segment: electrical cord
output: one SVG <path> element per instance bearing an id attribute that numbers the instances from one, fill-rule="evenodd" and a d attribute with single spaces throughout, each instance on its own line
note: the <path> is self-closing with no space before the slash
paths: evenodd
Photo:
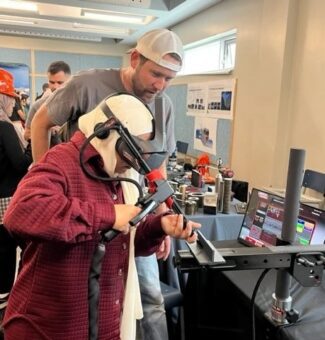
<path id="1" fill-rule="evenodd" d="M 256 336 L 255 331 L 256 333 L 255 326 L 255 300 L 257 293 L 257 292 L 262 281 L 268 272 L 269 272 L 270 268 L 266 268 L 268 269 L 264 269 L 264 270 L 261 274 L 254 288 L 253 294 L 252 295 L 250 304 L 251 314 L 251 324 L 252 340 L 255 340 Z"/>
<path id="2" fill-rule="evenodd" d="M 129 178 L 119 177 L 113 178 L 98 176 L 93 173 L 92 173 L 86 168 L 85 163 L 83 159 L 83 156 L 86 148 L 93 138 L 97 137 L 98 134 L 102 133 L 102 131 L 96 131 L 92 134 L 85 140 L 80 149 L 79 158 L 80 164 L 82 169 L 87 176 L 94 179 L 102 181 L 110 182 L 117 181 L 119 182 L 124 181 L 129 182 L 135 185 L 136 186 L 139 193 L 139 199 L 142 199 L 144 195 L 143 196 L 143 191 L 139 183 L 134 180 Z"/>

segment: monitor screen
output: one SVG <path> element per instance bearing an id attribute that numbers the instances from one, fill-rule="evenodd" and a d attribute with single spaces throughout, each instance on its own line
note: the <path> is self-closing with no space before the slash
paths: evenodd
<path id="1" fill-rule="evenodd" d="M 177 152 L 184 154 L 187 154 L 188 146 L 189 144 L 185 142 L 177 141 L 176 144 Z"/>
<path id="2" fill-rule="evenodd" d="M 245 244 L 252 246 L 278 245 L 282 243 L 281 238 L 282 227 L 284 215 L 284 198 L 274 194 L 255 189 L 253 189 L 250 198 L 245 216 L 241 228 L 238 239 Z M 296 225 L 296 231 L 295 244 L 305 245 L 314 244 L 325 244 L 325 211 L 318 208 L 312 207 L 305 204 L 300 204 L 299 213 Z"/>

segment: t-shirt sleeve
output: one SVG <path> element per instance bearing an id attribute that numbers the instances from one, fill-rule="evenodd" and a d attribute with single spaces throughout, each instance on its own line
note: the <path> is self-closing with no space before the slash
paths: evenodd
<path id="1" fill-rule="evenodd" d="M 44 99 L 40 98 L 42 99 L 37 100 L 31 107 L 28 113 L 27 118 L 25 124 L 26 127 L 29 128 L 31 127 L 31 123 L 36 113 L 41 106 L 45 101 L 45 97 Z"/>
<path id="2" fill-rule="evenodd" d="M 174 152 L 176 148 L 175 135 L 175 121 L 173 104 L 168 96 L 165 97 L 166 105 L 166 125 L 167 145 L 167 150 L 170 155 Z"/>
<path id="3" fill-rule="evenodd" d="M 51 96 L 46 99 L 46 105 L 49 117 L 52 122 L 56 125 L 61 126 L 69 120 L 72 120 L 77 114 L 80 110 L 80 102 L 79 98 L 80 94 L 80 90 L 78 88 L 78 79 L 73 77 L 63 85 L 64 86 L 56 90 Z"/>

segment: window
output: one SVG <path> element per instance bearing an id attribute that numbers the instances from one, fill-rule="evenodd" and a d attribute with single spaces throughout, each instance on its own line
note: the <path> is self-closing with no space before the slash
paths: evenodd
<path id="1" fill-rule="evenodd" d="M 234 68 L 235 63 L 236 41 L 236 30 L 232 30 L 209 38 L 192 43 L 184 47 L 185 56 L 184 59 L 184 64 L 182 69 L 179 73 L 179 75 L 215 73 L 227 73 Z"/>

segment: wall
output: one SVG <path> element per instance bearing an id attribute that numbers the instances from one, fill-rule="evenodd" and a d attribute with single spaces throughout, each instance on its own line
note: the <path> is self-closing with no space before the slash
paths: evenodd
<path id="1" fill-rule="evenodd" d="M 325 172 L 325 163 L 321 156 L 324 146 L 324 91 L 323 80 L 325 76 L 325 50 L 321 43 L 321 38 L 324 34 L 325 27 L 322 19 L 325 13 L 325 3 L 321 0 L 226 0 L 178 25 L 173 28 L 181 37 L 185 44 L 237 27 L 237 52 L 235 69 L 230 77 L 238 78 L 233 142 L 230 165 L 235 170 L 236 178 L 248 180 L 251 186 L 285 186 L 290 147 L 306 149 L 306 158 L 305 167 Z M 200 76 L 199 82 L 207 78 Z M 181 78 L 175 82 L 182 82 Z M 216 75 L 215 78 L 224 77 Z"/>
<path id="2" fill-rule="evenodd" d="M 179 34 L 185 44 L 232 29 L 237 27 L 237 53 L 235 72 L 227 76 L 187 77 L 186 81 L 200 81 L 229 77 L 237 78 L 237 97 L 230 165 L 234 169 L 237 179 L 249 180 L 250 186 L 285 186 L 287 167 L 290 147 L 302 148 L 306 150 L 305 167 L 325 173 L 325 163 L 323 159 L 325 140 L 324 128 L 325 124 L 325 88 L 324 84 L 325 74 L 325 49 L 321 38 L 325 36 L 325 1 L 321 0 L 225 0 L 220 3 L 174 27 L 173 30 Z M 123 55 L 127 49 L 120 45 L 71 42 L 9 37 L 1 36 L 0 45 L 4 47 L 43 49 L 66 52 L 87 53 L 95 51 L 100 55 Z M 184 77 L 174 80 L 175 85 L 185 83 Z"/>
<path id="3" fill-rule="evenodd" d="M 106 42 L 102 43 L 81 42 L 49 39 L 43 39 L 19 37 L 0 35 L 0 62 L 13 62 L 24 63 L 28 65 L 30 69 L 31 87 L 31 94 L 34 99 L 36 92 L 41 91 L 41 86 L 47 79 L 46 70 L 49 63 L 55 60 L 63 60 L 70 64 L 73 73 L 80 70 L 95 67 L 118 67 L 126 63 L 126 56 L 125 52 L 131 47 L 129 46 Z"/>

